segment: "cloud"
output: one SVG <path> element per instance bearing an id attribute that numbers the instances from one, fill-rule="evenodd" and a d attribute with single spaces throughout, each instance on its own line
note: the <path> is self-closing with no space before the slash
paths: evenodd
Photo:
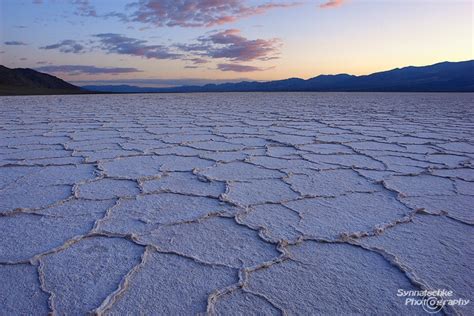
<path id="1" fill-rule="evenodd" d="M 203 58 L 197 57 L 193 58 L 189 58 L 185 60 L 190 61 L 194 64 L 204 64 L 209 62 L 209 61 Z"/>
<path id="2" fill-rule="evenodd" d="M 124 22 L 130 22 L 128 16 L 124 13 L 117 12 L 113 11 L 115 12 L 111 12 L 101 15 L 104 18 L 117 18 L 119 21 Z"/>
<path id="3" fill-rule="evenodd" d="M 178 1 L 172 0 L 140 0 L 131 4 L 127 7 L 136 9 L 128 19 L 137 22 L 148 23 L 157 26 L 206 27 L 219 25 L 236 21 L 245 17 L 262 14 L 271 9 L 293 7 L 300 3 L 270 3 L 253 6 L 249 6 L 245 5 L 243 0 L 182 0 Z"/>
<path id="4" fill-rule="evenodd" d="M 73 40 L 64 40 L 54 44 L 41 47 L 39 48 L 41 49 L 48 50 L 57 49 L 61 52 L 66 53 L 81 53 L 85 52 L 85 47 L 77 42 Z"/>
<path id="5" fill-rule="evenodd" d="M 149 59 L 166 60 L 179 60 L 191 63 L 184 68 L 195 68 L 200 65 L 208 63 L 213 59 L 221 59 L 235 63 L 223 63 L 217 69 L 224 71 L 236 71 L 238 72 L 263 70 L 263 68 L 238 64 L 238 62 L 265 61 L 271 60 L 277 58 L 281 44 L 280 39 L 260 39 L 250 40 L 241 35 L 240 31 L 236 29 L 229 29 L 224 31 L 208 33 L 207 35 L 199 37 L 195 42 L 188 44 L 171 44 L 167 45 L 151 44 L 146 40 L 132 38 L 121 34 L 111 33 L 93 34 L 94 40 L 90 41 L 93 47 L 89 50 L 100 50 L 110 54 L 115 54 L 141 57 Z M 55 49 L 65 53 L 82 53 L 86 51 L 85 47 L 81 44 L 73 40 L 64 40 L 54 44 L 41 47 L 41 49 L 50 50 Z M 77 71 L 71 69 L 71 73 Z"/>
<path id="6" fill-rule="evenodd" d="M 97 13 L 94 7 L 90 4 L 89 0 L 70 0 L 69 2 L 73 4 L 75 8 L 74 14 L 81 16 L 83 16 L 98 17 Z M 43 4 L 43 0 L 33 0 L 34 5 L 35 4 Z"/>
<path id="7" fill-rule="evenodd" d="M 163 45 L 148 45 L 146 41 L 127 37 L 119 34 L 111 33 L 105 33 L 103 34 L 96 34 L 95 37 L 99 39 L 100 47 L 107 52 L 126 55 L 138 56 L 150 59 L 178 59 L 182 57 L 182 55 L 177 53 L 171 52 L 169 48 Z"/>
<path id="8" fill-rule="evenodd" d="M 141 72 L 142 71 L 135 68 L 108 67 L 99 67 L 83 65 L 56 65 L 52 66 L 45 66 L 34 68 L 38 71 L 49 73 L 66 73 L 70 75 L 87 74 L 93 75 L 102 74 L 119 74 L 128 73 Z"/>
<path id="9" fill-rule="evenodd" d="M 14 46 L 27 45 L 26 43 L 19 41 L 5 41 L 4 44 L 7 45 Z"/>
<path id="10" fill-rule="evenodd" d="M 260 39 L 250 40 L 241 35 L 239 30 L 233 29 L 212 33 L 205 36 L 199 37 L 195 43 L 166 45 L 152 44 L 145 40 L 128 37 L 120 34 L 112 33 L 106 33 L 93 35 L 96 40 L 90 42 L 95 44 L 92 49 L 99 49 L 108 53 L 141 57 L 149 59 L 168 60 L 181 60 L 190 62 L 195 65 L 208 63 L 212 59 L 226 59 L 232 61 L 253 61 L 257 60 L 264 61 L 276 58 L 281 42 L 277 39 Z M 81 44 L 73 40 L 64 40 L 55 44 L 39 47 L 45 50 L 51 50 L 55 49 L 65 53 L 82 53 L 86 51 L 85 47 Z"/>
<path id="11" fill-rule="evenodd" d="M 95 9 L 89 2 L 89 0 L 73 0 L 72 2 L 76 7 L 75 15 L 76 14 L 82 16 L 86 16 L 97 17 L 97 14 Z"/>
<path id="12" fill-rule="evenodd" d="M 320 5 L 319 7 L 324 9 L 327 8 L 334 8 L 340 6 L 344 3 L 345 0 L 330 0 Z"/>
<path id="13" fill-rule="evenodd" d="M 264 69 L 257 67 L 247 65 L 233 64 L 227 63 L 217 64 L 217 68 L 222 71 L 242 72 L 249 72 L 260 71 L 264 70 Z"/>
<path id="14" fill-rule="evenodd" d="M 235 61 L 269 60 L 275 58 L 278 53 L 281 42 L 279 39 L 273 39 L 265 40 L 263 39 L 249 40 L 241 35 L 239 30 L 233 29 L 226 30 L 203 37 L 198 38 L 198 44 L 189 44 L 179 45 L 179 48 L 184 51 L 196 53 L 202 56 L 214 58 L 224 58 Z"/>

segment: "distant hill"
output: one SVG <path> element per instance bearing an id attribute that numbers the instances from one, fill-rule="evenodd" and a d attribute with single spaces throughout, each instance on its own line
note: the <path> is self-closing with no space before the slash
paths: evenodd
<path id="1" fill-rule="evenodd" d="M 125 85 L 115 86 L 84 86 L 83 88 L 93 91 L 99 91 L 119 93 L 134 93 L 181 92 L 253 92 L 266 91 L 270 92 L 293 91 L 363 92 L 474 92 L 474 60 L 461 62 L 444 62 L 428 66 L 396 68 L 392 70 L 359 76 L 345 74 L 331 75 L 321 75 L 307 80 L 296 78 L 263 82 L 253 82 L 245 81 L 237 83 L 211 84 L 200 86 L 183 86 L 168 88 L 148 88 Z"/>
<path id="2" fill-rule="evenodd" d="M 88 91 L 69 83 L 54 76 L 36 71 L 32 69 L 22 68 L 11 69 L 4 66 L 0 65 L 0 95 L 26 95 L 67 94 L 88 93 Z"/>
<path id="3" fill-rule="evenodd" d="M 162 92 L 161 89 L 163 88 L 158 88 L 142 87 L 127 85 L 84 85 L 86 86 L 82 86 L 82 88 L 91 91 L 99 92 L 122 93 L 147 93 Z"/>

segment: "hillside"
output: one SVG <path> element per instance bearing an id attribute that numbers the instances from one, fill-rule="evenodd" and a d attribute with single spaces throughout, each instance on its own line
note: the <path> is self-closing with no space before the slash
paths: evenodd
<path id="1" fill-rule="evenodd" d="M 54 76 L 36 71 L 32 69 L 22 68 L 10 69 L 0 64 L 0 95 L 36 95 L 59 94 L 70 94 L 87 93 L 89 92 Z"/>

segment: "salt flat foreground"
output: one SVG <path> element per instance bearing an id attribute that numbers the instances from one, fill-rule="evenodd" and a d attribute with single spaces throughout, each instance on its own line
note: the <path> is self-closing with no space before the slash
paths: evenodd
<path id="1" fill-rule="evenodd" d="M 0 98 L 0 314 L 84 314 L 88 313 L 182 315 L 202 313 L 233 314 L 426 314 L 420 306 L 404 305 L 408 296 L 398 295 L 399 290 L 445 289 L 454 291 L 451 298 L 473 299 L 474 156 L 474 111 L 472 94 L 255 94 L 129 95 L 26 97 Z M 472 303 L 462 306 L 445 306 L 444 313 L 474 314 Z"/>

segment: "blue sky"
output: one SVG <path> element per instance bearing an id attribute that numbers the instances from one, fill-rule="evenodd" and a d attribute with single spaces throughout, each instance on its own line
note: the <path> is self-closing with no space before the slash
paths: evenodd
<path id="1" fill-rule="evenodd" d="M 395 1 L 323 0 L 291 1 L 197 0 L 1 0 L 1 64 L 11 67 L 28 67 L 51 73 L 69 81 L 80 83 L 100 82 L 105 83 L 126 83 L 157 86 L 243 79 L 270 80 L 291 77 L 309 78 L 321 74 L 349 73 L 364 74 L 409 65 L 425 65 L 443 61 L 457 61 L 473 59 L 473 1 L 459 1 L 403 0 Z"/>

